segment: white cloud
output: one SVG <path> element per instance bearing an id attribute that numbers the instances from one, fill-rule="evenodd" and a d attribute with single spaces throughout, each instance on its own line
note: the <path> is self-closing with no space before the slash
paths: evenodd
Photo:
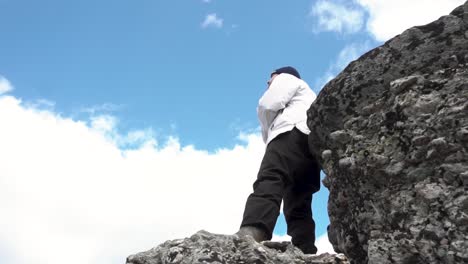
<path id="1" fill-rule="evenodd" d="M 287 235 L 288 234 L 282 235 L 273 234 L 273 236 L 271 240 L 272 241 L 291 241 L 291 236 Z"/>
<path id="2" fill-rule="evenodd" d="M 108 115 L 101 115 L 99 116 L 91 117 L 91 128 L 100 132 L 104 134 L 104 133 L 108 133 L 113 131 L 117 124 L 117 120 L 115 117 Z"/>
<path id="3" fill-rule="evenodd" d="M 339 2 L 320 0 L 315 3 L 312 8 L 310 15 L 317 19 L 314 31 L 318 32 L 325 31 L 335 31 L 341 33 L 355 33 L 359 31 L 362 27 L 364 23 L 364 13 L 361 9 L 349 7 L 343 5 Z"/>
<path id="4" fill-rule="evenodd" d="M 362 29 L 365 19 L 367 19 L 366 26 L 367 31 L 378 41 L 385 41 L 401 33 L 405 30 L 414 26 L 427 24 L 437 19 L 442 16 L 447 15 L 456 7 L 463 4 L 466 0 L 394 0 L 390 1 L 386 0 L 355 0 L 351 1 L 335 0 L 331 1 L 319 0 L 313 6 L 311 10 L 310 15 L 316 19 L 315 31 L 319 32 L 324 31 L 335 31 L 341 33 L 354 33 L 358 32 Z M 367 11 L 368 17 L 363 14 Z"/>
<path id="5" fill-rule="evenodd" d="M 202 28 L 206 28 L 210 27 L 219 28 L 223 27 L 223 19 L 219 18 L 218 17 L 216 13 L 212 13 L 207 15 L 201 25 Z"/>
<path id="6" fill-rule="evenodd" d="M 211 3 L 213 1 L 209 0 L 202 0 L 202 2 L 207 3 Z"/>
<path id="7" fill-rule="evenodd" d="M 213 153 L 198 149 L 193 146 L 181 146 L 177 138 L 172 137 L 166 142 L 159 142 L 151 135 L 151 131 L 135 131 L 122 136 L 116 132 L 117 120 L 111 116 L 100 116 L 80 121 L 62 117 L 51 110 L 28 106 L 14 96 L 0 96 L 0 206 L 2 213 L 0 220 L 0 253 L 12 257 L 2 261 L 2 264 L 48 264 L 63 263 L 64 258 L 69 263 L 120 263 L 130 254 L 149 249 L 169 239 L 182 238 L 202 229 L 216 233 L 235 233 L 239 227 L 246 199 L 251 190 L 264 150 L 264 145 L 259 134 L 242 134 L 238 137 L 243 143 L 228 149 L 220 149 Z M 141 142 L 136 148 L 123 150 L 119 146 L 123 140 Z"/>
<path id="8" fill-rule="evenodd" d="M 360 5 L 368 11 L 370 17 L 367 23 L 367 29 L 378 41 L 385 41 L 409 28 L 417 25 L 421 25 L 429 23 L 439 18 L 440 16 L 447 15 L 456 7 L 463 4 L 466 0 L 390 0 L 354 0 Z"/>
<path id="9" fill-rule="evenodd" d="M 0 75 L 0 95 L 3 94 L 4 94 L 14 89 L 13 88 L 13 87 L 9 81 L 4 77 Z"/>
<path id="10" fill-rule="evenodd" d="M 328 236 L 329 235 L 325 234 L 316 239 L 315 244 L 316 248 L 318 249 L 317 254 L 328 253 L 335 254 L 333 247 L 329 241 Z M 291 241 L 291 237 L 289 235 L 285 234 L 286 235 L 273 235 L 272 240 L 273 241 Z"/>
<path id="11" fill-rule="evenodd" d="M 25 104 L 26 107 L 35 108 L 45 109 L 52 110 L 55 108 L 55 102 L 49 101 L 51 100 L 41 99 L 37 99 L 26 103 Z"/>
<path id="12" fill-rule="evenodd" d="M 329 241 L 328 236 L 329 235 L 325 234 L 316 239 L 316 243 L 315 244 L 317 248 L 318 249 L 317 254 L 328 253 L 335 254 L 335 252 L 332 245 Z"/>
<path id="13" fill-rule="evenodd" d="M 106 104 L 97 105 L 90 107 L 86 107 L 80 110 L 81 111 L 93 115 L 104 112 L 114 112 L 124 107 L 122 106 L 124 105 L 119 105 L 108 103 L 104 103 Z"/>
<path id="14" fill-rule="evenodd" d="M 349 44 L 342 49 L 339 53 L 337 57 L 335 62 L 331 64 L 325 74 L 316 81 L 315 84 L 316 90 L 321 90 L 325 84 L 335 77 L 351 62 L 359 58 L 362 54 L 366 52 L 371 48 L 371 45 L 368 41 L 363 43 L 353 43 Z"/>
<path id="15" fill-rule="evenodd" d="M 353 43 L 349 44 L 342 49 L 339 54 L 337 60 L 335 64 L 335 67 L 341 71 L 342 70 L 352 61 L 355 60 L 370 48 L 370 43 L 368 42 L 364 42 L 366 43 Z"/>

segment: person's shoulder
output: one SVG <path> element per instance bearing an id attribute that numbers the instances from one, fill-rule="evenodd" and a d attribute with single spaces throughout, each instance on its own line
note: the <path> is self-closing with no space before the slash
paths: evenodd
<path id="1" fill-rule="evenodd" d="M 275 82 L 281 85 L 298 85 L 302 83 L 303 81 L 293 75 L 285 73 L 281 73 L 283 74 L 279 74 L 276 78 L 275 76 L 274 82 Z"/>
<path id="2" fill-rule="evenodd" d="M 309 94 L 314 97 L 316 96 L 315 92 L 313 91 L 306 81 L 302 80 L 303 79 L 298 79 L 299 86 L 300 88 L 298 89 L 302 92 L 301 93 Z"/>
<path id="3" fill-rule="evenodd" d="M 306 89 L 310 89 L 310 87 L 307 82 L 301 79 L 297 78 L 296 79 L 298 80 L 296 80 L 300 87 Z"/>

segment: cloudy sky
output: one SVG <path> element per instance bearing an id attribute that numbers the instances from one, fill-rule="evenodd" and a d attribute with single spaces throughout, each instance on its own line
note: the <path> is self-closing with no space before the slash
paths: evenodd
<path id="1" fill-rule="evenodd" d="M 450 12 L 465 0 L 362 0 L 234 1 L 212 0 L 165 1 L 161 0 L 118 1 L 0 0 L 0 209 L 0 264 L 123 263 L 129 254 L 149 249 L 169 239 L 186 237 L 201 229 L 216 233 L 230 234 L 237 231 L 246 198 L 250 191 L 264 151 L 255 110 L 271 70 L 286 65 L 295 66 L 316 93 L 351 61 L 411 26 L 424 24 Z M 326 209 L 328 192 L 323 188 L 314 198 L 313 205 L 320 253 L 332 250 L 327 242 L 326 231 L 328 220 Z M 275 239 L 287 239 L 282 215 L 275 230 Z"/>

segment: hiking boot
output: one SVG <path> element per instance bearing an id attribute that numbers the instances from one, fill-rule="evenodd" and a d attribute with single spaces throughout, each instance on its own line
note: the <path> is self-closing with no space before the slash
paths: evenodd
<path id="1" fill-rule="evenodd" d="M 261 242 L 269 239 L 269 238 L 266 232 L 262 229 L 258 227 L 252 226 L 242 226 L 236 234 L 240 236 L 250 236 L 257 242 Z"/>
<path id="2" fill-rule="evenodd" d="M 314 244 L 314 242 L 308 242 L 304 243 L 300 243 L 296 245 L 295 243 L 294 246 L 295 246 L 301 250 L 304 254 L 316 254 L 317 250 L 317 249 Z"/>

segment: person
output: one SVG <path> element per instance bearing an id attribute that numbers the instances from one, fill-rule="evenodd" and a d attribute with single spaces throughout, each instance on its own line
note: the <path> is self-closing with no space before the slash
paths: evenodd
<path id="1" fill-rule="evenodd" d="M 249 196 L 247 200 L 240 229 L 236 234 L 243 236 L 247 235 L 251 236 L 258 242 L 270 240 L 280 211 L 280 205 L 283 200 L 283 209 L 287 225 L 287 234 L 291 236 L 291 242 L 305 254 L 315 254 L 317 250 L 315 246 L 315 223 L 312 217 L 311 205 L 313 193 L 317 192 L 320 187 L 320 169 L 315 159 L 309 151 L 307 136 L 310 132 L 306 124 L 307 116 L 306 112 L 316 97 L 306 82 L 301 79 L 299 73 L 295 68 L 288 66 L 277 69 L 271 73 L 267 89 L 259 101 L 257 112 L 261 127 L 263 140 L 267 146 L 256 180 L 253 185 L 253 192 Z"/>

